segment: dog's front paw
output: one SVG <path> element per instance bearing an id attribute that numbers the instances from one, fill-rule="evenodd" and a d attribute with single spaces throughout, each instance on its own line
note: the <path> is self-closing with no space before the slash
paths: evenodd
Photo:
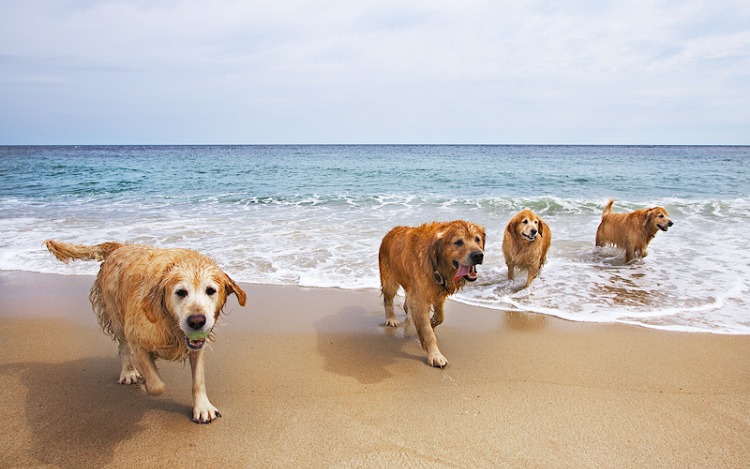
<path id="1" fill-rule="evenodd" d="M 142 378 L 138 371 L 134 369 L 126 371 L 122 371 L 119 378 L 119 383 L 128 385 L 135 384 L 139 383 L 142 379 Z"/>
<path id="2" fill-rule="evenodd" d="M 428 360 L 429 365 L 442 368 L 448 365 L 448 361 L 441 353 L 437 352 L 429 355 Z"/>
<path id="3" fill-rule="evenodd" d="M 220 411 L 209 402 L 207 400 L 204 404 L 196 405 L 193 409 L 193 421 L 197 423 L 207 424 L 220 417 L 221 417 Z"/>
<path id="4" fill-rule="evenodd" d="M 397 327 L 400 325 L 399 321 L 395 318 L 390 318 L 386 319 L 385 325 L 391 327 Z"/>

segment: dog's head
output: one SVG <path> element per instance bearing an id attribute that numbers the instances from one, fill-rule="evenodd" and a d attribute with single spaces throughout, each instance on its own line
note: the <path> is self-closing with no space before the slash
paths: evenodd
<path id="1" fill-rule="evenodd" d="M 541 219 L 531 210 L 525 209 L 520 212 L 513 217 L 508 224 L 506 229 L 513 235 L 530 242 L 534 242 L 538 236 L 545 236 L 544 232 L 545 226 Z"/>
<path id="2" fill-rule="evenodd" d="M 433 247 L 434 256 L 433 263 L 441 274 L 449 272 L 452 274 L 444 277 L 454 280 L 463 279 L 474 282 L 477 278 L 476 265 L 482 264 L 484 255 L 485 232 L 483 227 L 469 222 L 459 220 L 446 223 L 437 234 Z"/>
<path id="3" fill-rule="evenodd" d="M 200 350 L 205 344 L 206 340 L 212 331 L 225 304 L 228 295 L 235 294 L 240 305 L 244 307 L 246 300 L 246 293 L 225 273 L 209 259 L 193 257 L 174 263 L 164 274 L 158 284 L 153 287 L 146 300 L 145 310 L 148 319 L 155 323 L 159 317 L 166 316 L 168 321 L 176 324 L 184 336 L 185 343 L 190 350 Z"/>
<path id="4" fill-rule="evenodd" d="M 673 224 L 668 213 L 664 208 L 658 206 L 647 210 L 646 224 L 646 228 L 650 233 L 655 233 L 659 230 L 666 232 Z"/>

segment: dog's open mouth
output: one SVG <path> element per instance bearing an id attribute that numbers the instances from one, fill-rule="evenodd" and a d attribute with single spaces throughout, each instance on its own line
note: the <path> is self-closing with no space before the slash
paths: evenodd
<path id="1" fill-rule="evenodd" d="M 663 225 L 657 224 L 657 227 L 661 230 L 665 232 L 667 232 L 669 228 L 669 225 Z"/>
<path id="2" fill-rule="evenodd" d="M 454 260 L 453 263 L 457 270 L 454 276 L 453 280 L 463 278 L 468 281 L 472 282 L 477 279 L 477 273 L 475 265 L 470 266 L 466 266 L 461 264 Z"/>
<path id="3" fill-rule="evenodd" d="M 199 350 L 204 346 L 206 342 L 205 338 L 198 339 L 196 340 L 185 337 L 185 341 L 187 346 L 190 350 Z"/>
<path id="4" fill-rule="evenodd" d="M 532 235 L 525 233 L 521 233 L 524 238 L 531 242 L 534 242 L 536 238 L 537 235 L 536 234 Z"/>

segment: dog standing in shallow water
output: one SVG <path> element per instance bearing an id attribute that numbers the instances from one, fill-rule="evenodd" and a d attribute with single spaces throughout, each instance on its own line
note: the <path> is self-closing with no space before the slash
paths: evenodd
<path id="1" fill-rule="evenodd" d="M 646 248 L 658 231 L 667 231 L 673 224 L 666 210 L 661 207 L 642 209 L 627 213 L 611 213 L 614 199 L 610 199 L 603 210 L 602 217 L 596 233 L 596 246 L 603 247 L 609 244 L 614 245 L 625 250 L 625 263 L 628 263 L 637 256 L 643 258 L 647 256 Z"/>
<path id="2" fill-rule="evenodd" d="M 387 326 L 395 327 L 399 325 L 393 306 L 393 299 L 401 285 L 406 293 L 404 309 L 411 317 L 430 365 L 442 368 L 449 363 L 439 350 L 434 330 L 444 320 L 444 304 L 447 297 L 460 289 L 468 282 L 475 281 L 477 277 L 476 266 L 484 261 L 485 230 L 481 226 L 461 220 L 441 223 L 435 222 L 415 227 L 398 226 L 394 228 L 383 238 L 379 251 L 379 266 L 382 292 Z M 431 308 L 434 314 L 430 319 Z"/>
<path id="3" fill-rule="evenodd" d="M 546 261 L 546 255 L 551 243 L 551 230 L 533 211 L 526 209 L 513 216 L 506 227 L 503 240 L 503 252 L 508 271 L 508 280 L 514 280 L 514 267 L 527 268 L 528 274 L 524 288 L 528 288 Z"/>
<path id="4" fill-rule="evenodd" d="M 189 359 L 193 377 L 193 420 L 200 423 L 208 423 L 221 415 L 207 398 L 205 383 L 205 344 L 215 325 L 229 295 L 235 294 L 241 306 L 245 305 L 246 293 L 210 259 L 194 251 L 186 249 L 162 249 L 141 245 L 130 245 L 111 242 L 91 246 L 77 245 L 47 240 L 45 245 L 55 257 L 65 262 L 74 259 L 102 261 L 101 266 L 90 293 L 90 299 L 99 324 L 119 345 L 118 350 L 122 364 L 119 382 L 123 384 L 134 384 L 143 379 L 138 369 L 142 372 L 147 392 L 154 395 L 162 394 L 166 388 L 155 366 L 155 359 L 176 360 Z"/>

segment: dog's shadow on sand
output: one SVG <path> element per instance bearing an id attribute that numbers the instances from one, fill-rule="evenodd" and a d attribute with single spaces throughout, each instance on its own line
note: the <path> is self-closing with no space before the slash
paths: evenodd
<path id="1" fill-rule="evenodd" d="M 94 357 L 60 363 L 18 363 L 0 366 L 0 378 L 20 380 L 26 392 L 24 409 L 17 409 L 26 416 L 31 434 L 30 444 L 27 448 L 29 455 L 41 463 L 59 467 L 102 467 L 113 462 L 115 449 L 120 443 L 133 437 L 145 428 L 140 422 L 145 414 L 154 410 L 191 416 L 189 407 L 170 400 L 149 398 L 135 385 L 122 385 L 116 382 L 117 376 L 111 372 L 119 368 L 119 359 Z"/>
<path id="2" fill-rule="evenodd" d="M 342 376 L 352 377 L 362 384 L 372 384 L 380 382 L 394 375 L 388 368 L 403 359 L 415 360 L 424 362 L 416 332 L 413 328 L 401 326 L 394 328 L 385 326 L 383 312 L 368 311 L 364 308 L 352 306 L 341 309 L 338 313 L 323 317 L 314 323 L 317 334 L 317 352 L 326 359 L 325 370 Z"/>

